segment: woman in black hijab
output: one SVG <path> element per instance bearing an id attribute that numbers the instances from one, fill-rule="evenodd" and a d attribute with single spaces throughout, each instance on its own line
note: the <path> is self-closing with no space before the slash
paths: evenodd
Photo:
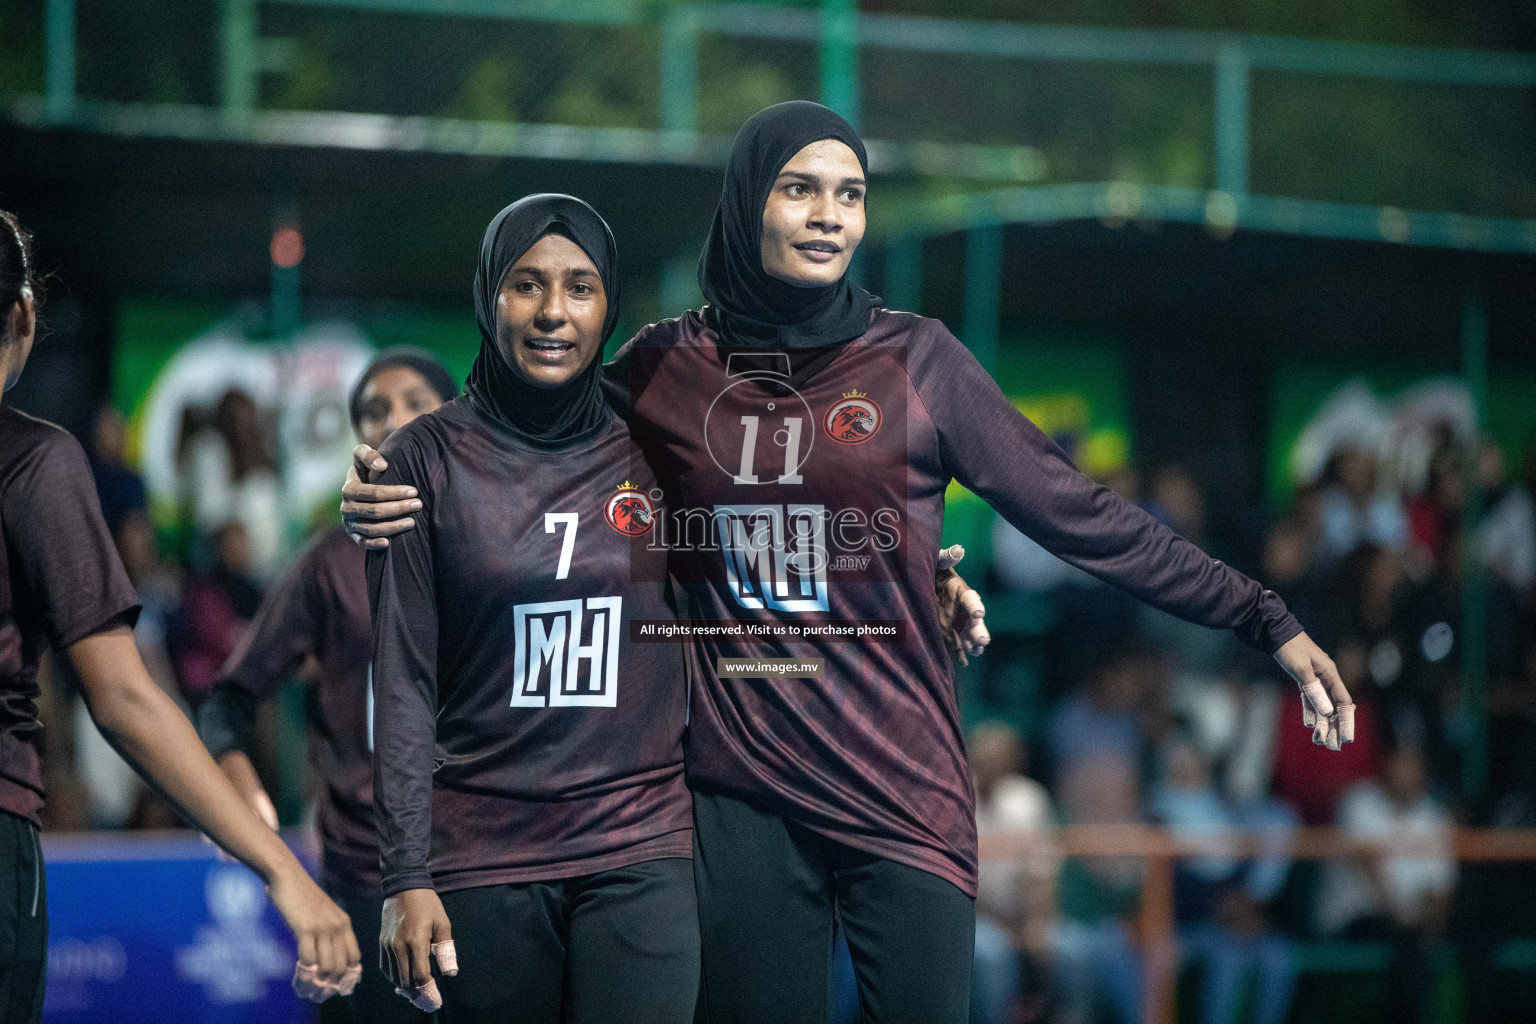
<path id="1" fill-rule="evenodd" d="M 485 231 L 473 295 L 483 343 L 463 396 L 397 430 L 383 446 L 386 482 L 415 489 L 417 528 L 367 559 L 374 633 L 375 799 L 385 900 L 380 947 L 386 970 L 412 1001 L 455 1022 L 685 1022 L 692 1018 L 699 969 L 690 808 L 681 750 L 687 695 L 682 649 L 674 643 L 630 643 L 631 622 L 671 620 L 664 550 L 647 546 L 661 492 L 622 420 L 610 413 L 599 385 L 599 354 L 617 318 L 618 279 L 613 235 L 591 207 L 569 196 L 536 194 L 503 209 Z"/>
<path id="2" fill-rule="evenodd" d="M 707 301 L 706 317 L 728 345 L 798 348 L 835 346 L 864 334 L 880 299 L 847 279 L 847 265 L 863 234 L 862 212 L 867 160 L 862 141 L 842 117 L 817 103 L 794 101 L 771 106 L 751 119 L 738 134 L 728 163 L 723 190 L 698 266 L 699 285 Z M 837 203 L 858 214 L 820 236 L 799 239 L 802 246 L 819 246 L 831 258 L 815 262 L 786 260 L 778 222 L 765 221 L 765 210 L 786 165 L 814 146 L 804 169 L 834 174 Z M 800 178 L 796 183 L 804 191 L 810 183 Z"/>
<path id="3" fill-rule="evenodd" d="M 673 561 L 698 618 L 747 620 L 762 631 L 702 641 L 686 751 L 695 809 L 697 886 L 704 958 L 700 1018 L 708 1022 L 821 1021 L 826 1014 L 827 946 L 836 919 L 849 940 L 865 1021 L 960 1022 L 967 1019 L 977 878 L 976 806 L 931 584 L 949 484 L 963 484 L 1055 554 L 1176 615 L 1236 632 L 1303 682 L 1315 738 L 1335 748 L 1351 736 L 1349 699 L 1334 668 L 1272 592 L 1231 570 L 1076 471 L 1057 446 L 1016 410 L 967 350 L 937 321 L 889 310 L 846 276 L 865 227 L 866 153 L 858 135 L 835 112 L 797 101 L 762 110 L 738 134 L 698 273 L 706 309 L 644 330 L 609 370 L 628 385 L 631 429 L 655 465 L 674 508 L 713 510 L 719 548 Z M 786 642 L 767 630 L 814 627 L 830 620 L 844 627 L 875 621 L 902 623 L 903 635 L 885 642 Z M 718 670 L 728 659 L 819 658 L 821 674 L 813 679 L 735 679 Z"/>

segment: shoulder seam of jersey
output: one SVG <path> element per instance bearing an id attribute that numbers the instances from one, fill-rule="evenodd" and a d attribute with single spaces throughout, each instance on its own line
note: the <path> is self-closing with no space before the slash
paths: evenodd
<path id="1" fill-rule="evenodd" d="M 438 415 L 446 405 L 435 410 L 425 413 L 396 431 L 396 435 L 425 450 L 425 444 L 417 435 L 423 434 L 432 435 L 431 423 L 441 423 L 445 431 L 451 431 L 455 428 L 447 415 Z M 465 424 L 458 434 L 442 445 L 442 455 L 446 456 L 459 444 L 465 434 L 469 433 L 474 424 Z M 446 458 L 438 458 L 426 482 L 427 486 L 435 489 L 445 466 Z M 427 417 L 434 417 L 430 422 Z"/>
<path id="2" fill-rule="evenodd" d="M 897 366 L 909 383 L 925 416 L 937 435 L 940 430 L 931 410 L 922 396 L 916 380 L 912 375 L 909 368 L 905 362 L 896 360 L 886 349 L 889 339 L 876 342 L 876 346 L 880 351 L 882 356 Z M 916 314 L 907 314 L 918 320 L 928 319 Z M 895 312 L 887 310 L 888 313 Z"/>
<path id="3" fill-rule="evenodd" d="M 41 436 L 41 442 L 23 456 L 45 459 L 59 457 L 54 448 L 61 445 L 66 452 L 71 443 L 76 447 L 89 475 L 91 469 L 89 457 L 77 438 L 68 430 L 54 423 L 9 407 L 0 407 L 14 414 Z M 7 473 L 4 481 L 0 483 L 0 496 L 7 494 L 17 475 L 13 473 Z M 91 491 L 95 490 L 93 481 Z"/>

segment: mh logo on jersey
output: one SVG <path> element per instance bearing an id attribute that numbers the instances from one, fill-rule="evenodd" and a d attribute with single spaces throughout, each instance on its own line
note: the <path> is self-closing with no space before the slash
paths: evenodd
<path id="1" fill-rule="evenodd" d="M 742 608 L 793 612 L 828 611 L 826 508 L 820 504 L 762 505 L 716 505 L 714 509 L 717 530 L 732 595 Z"/>
<path id="2" fill-rule="evenodd" d="M 609 526 L 617 532 L 627 537 L 640 537 L 649 532 L 655 521 L 655 505 L 650 497 L 626 480 L 606 501 L 604 507 L 604 517 Z"/>
<path id="3" fill-rule="evenodd" d="M 515 649 L 513 707 L 616 707 L 618 654 L 620 642 L 622 597 L 615 596 L 514 605 Z"/>
<path id="4" fill-rule="evenodd" d="M 840 444 L 855 445 L 868 440 L 879 430 L 882 417 L 880 407 L 865 394 L 856 389 L 844 393 L 841 400 L 830 408 L 824 418 L 824 428 L 827 435 Z"/>

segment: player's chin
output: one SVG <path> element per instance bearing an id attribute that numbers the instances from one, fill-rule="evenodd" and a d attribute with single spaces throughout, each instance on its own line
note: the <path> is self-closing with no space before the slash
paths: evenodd
<path id="1" fill-rule="evenodd" d="M 558 388 L 570 382 L 579 374 L 584 364 L 579 354 L 579 350 L 570 349 L 559 363 L 526 365 L 523 368 L 525 377 L 536 386 L 544 388 Z"/>
<path id="2" fill-rule="evenodd" d="M 813 263 L 802 261 L 797 273 L 795 283 L 803 287 L 820 287 L 836 283 L 846 272 L 848 261 L 844 259 L 825 263 Z"/>

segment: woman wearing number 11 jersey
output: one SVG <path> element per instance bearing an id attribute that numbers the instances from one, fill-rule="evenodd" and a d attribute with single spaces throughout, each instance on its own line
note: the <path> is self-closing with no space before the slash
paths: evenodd
<path id="1" fill-rule="evenodd" d="M 402 427 L 384 445 L 387 483 L 415 487 L 421 504 L 416 528 L 366 559 L 374 624 L 375 784 L 385 902 L 381 950 L 389 974 L 424 1009 L 440 998 L 427 957 L 453 938 L 458 958 L 438 956 L 446 1021 L 684 1022 L 692 1019 L 699 967 L 690 804 L 681 749 L 688 700 L 683 647 L 675 643 L 630 643 L 630 622 L 676 618 L 668 601 L 666 552 L 648 545 L 661 492 L 639 451 L 602 396 L 598 356 L 618 317 L 618 278 L 613 236 L 596 212 L 574 197 L 536 194 L 503 209 L 484 234 L 473 296 L 483 343 L 464 396 Z"/>

